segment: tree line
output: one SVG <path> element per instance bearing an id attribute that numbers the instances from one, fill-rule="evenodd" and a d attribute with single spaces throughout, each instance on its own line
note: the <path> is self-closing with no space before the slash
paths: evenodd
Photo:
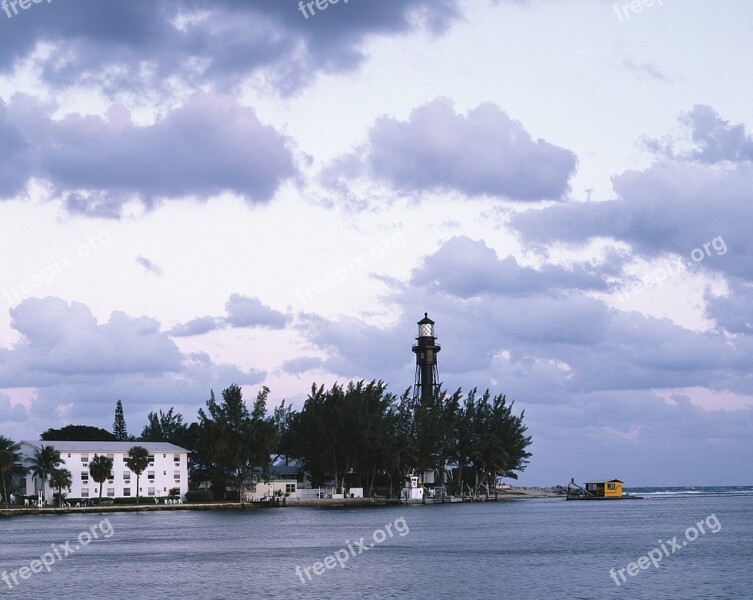
<path id="1" fill-rule="evenodd" d="M 189 481 L 191 487 L 210 486 L 216 499 L 236 498 L 250 484 L 269 480 L 271 465 L 294 462 L 309 473 L 313 487 L 333 483 L 340 493 L 351 487 L 363 487 L 366 494 L 396 494 L 406 474 L 434 472 L 449 494 L 492 493 L 498 477 L 516 478 L 529 462 L 531 438 L 524 423 L 524 412 L 514 414 L 514 404 L 501 395 L 492 396 L 488 390 L 479 394 L 476 388 L 464 395 L 459 388 L 453 395 L 441 390 L 429 399 L 414 398 L 409 389 L 399 396 L 389 392 L 384 381 L 360 381 L 326 387 L 313 384 L 301 411 L 294 411 L 284 400 L 270 411 L 268 407 L 270 389 L 263 387 L 249 405 L 237 384 L 224 389 L 219 400 L 211 391 L 205 407 L 199 409 L 196 421 L 186 424 L 183 416 L 172 409 L 150 413 L 140 436 L 128 436 L 121 401 L 117 404 L 113 433 L 93 427 L 73 425 L 43 433 L 42 440 L 79 440 L 169 442 L 189 450 Z M 6 475 L 14 469 L 13 451 L 0 444 L 0 472 L 5 487 Z M 43 467 L 33 467 L 43 480 L 61 470 L 47 462 Z M 67 488 L 65 480 L 50 481 L 54 487 Z M 136 464 L 130 467 L 138 476 L 143 469 Z M 111 471 L 103 465 L 104 481 Z M 101 475 L 92 471 L 92 477 L 96 482 Z"/>

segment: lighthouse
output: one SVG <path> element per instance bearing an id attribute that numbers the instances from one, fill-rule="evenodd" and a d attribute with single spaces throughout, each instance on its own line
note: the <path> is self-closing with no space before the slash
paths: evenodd
<path id="1" fill-rule="evenodd" d="M 434 321 L 428 318 L 428 313 L 425 313 L 424 318 L 417 322 L 418 332 L 417 343 L 411 347 L 416 356 L 416 367 L 414 389 L 414 399 L 423 402 L 431 401 L 440 385 L 438 376 L 437 353 L 442 349 L 436 342 L 434 331 Z"/>

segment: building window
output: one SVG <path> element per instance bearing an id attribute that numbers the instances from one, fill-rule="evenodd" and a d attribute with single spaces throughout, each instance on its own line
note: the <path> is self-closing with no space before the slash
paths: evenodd
<path id="1" fill-rule="evenodd" d="M 616 484 L 612 483 L 608 483 L 610 484 L 607 484 L 607 489 L 610 491 L 615 491 L 616 489 Z"/>
<path id="2" fill-rule="evenodd" d="M 176 482 L 180 482 L 181 476 L 181 472 L 179 471 L 174 471 L 174 481 Z"/>
<path id="3" fill-rule="evenodd" d="M 107 454 L 106 457 L 114 461 L 114 454 Z"/>
<path id="4" fill-rule="evenodd" d="M 148 456 L 149 466 L 153 467 L 154 465 L 154 461 L 155 459 L 153 454 L 151 454 Z"/>
<path id="5" fill-rule="evenodd" d="M 174 454 L 174 461 L 176 464 L 176 465 L 180 463 L 180 454 Z"/>
<path id="6" fill-rule="evenodd" d="M 295 493 L 296 491 L 296 484 L 286 484 L 286 493 Z"/>
<path id="7" fill-rule="evenodd" d="M 88 498 L 89 496 L 89 492 L 88 488 L 82 488 L 81 493 L 81 497 L 84 498 Z"/>
<path id="8" fill-rule="evenodd" d="M 81 479 L 82 483 L 88 483 L 89 477 L 89 473 L 85 471 L 82 471 L 81 474 Z"/>
<path id="9" fill-rule="evenodd" d="M 69 458 L 71 458 L 71 453 L 68 453 L 67 456 Z"/>
<path id="10" fill-rule="evenodd" d="M 163 453 L 163 458 L 166 458 L 166 454 Z"/>
<path id="11" fill-rule="evenodd" d="M 148 496 L 155 496 L 155 487 L 149 487 L 148 490 Z"/>
<path id="12" fill-rule="evenodd" d="M 107 497 L 113 497 L 115 496 L 115 492 L 114 488 L 107 487 Z"/>
<path id="13" fill-rule="evenodd" d="M 130 497 L 131 495 L 131 489 L 128 487 L 124 488 L 123 489 L 123 496 L 126 497 Z"/>

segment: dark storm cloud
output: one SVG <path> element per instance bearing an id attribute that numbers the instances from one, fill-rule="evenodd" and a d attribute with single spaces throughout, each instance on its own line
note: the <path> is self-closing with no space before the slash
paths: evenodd
<path id="1" fill-rule="evenodd" d="M 520 266 L 513 256 L 500 260 L 494 250 L 490 248 L 481 240 L 475 241 L 463 236 L 451 238 L 436 252 L 426 258 L 420 268 L 414 270 L 411 282 L 439 292 L 444 292 L 466 298 L 485 293 L 493 293 L 515 295 L 529 295 L 556 289 L 584 289 L 607 291 L 607 284 L 594 265 L 580 263 L 569 269 L 556 265 L 547 264 L 538 269 Z"/>
<path id="2" fill-rule="evenodd" d="M 575 153 L 542 140 L 533 140 L 521 123 L 512 119 L 494 104 L 483 104 L 463 115 L 455 113 L 451 100 L 440 98 L 428 104 L 414 109 L 408 121 L 400 121 L 391 117 L 381 117 L 370 131 L 368 142 L 360 151 L 360 167 L 353 156 L 337 160 L 325 173 L 326 180 L 334 180 L 336 176 L 349 178 L 361 171 L 402 191 L 411 192 L 454 190 L 469 196 L 491 196 L 523 201 L 559 199 L 569 190 L 569 179 L 574 174 L 577 161 Z"/>
<path id="3" fill-rule="evenodd" d="M 42 43 L 53 47 L 47 58 L 40 59 L 43 77 L 50 85 L 98 84 L 108 91 L 133 90 L 177 77 L 195 83 L 213 83 L 221 87 L 236 84 L 251 75 L 261 74 L 283 92 L 292 92 L 314 79 L 318 73 L 347 71 L 358 66 L 365 58 L 363 46 L 371 35 L 400 35 L 422 27 L 439 34 L 461 16 L 458 0 L 353 0 L 331 5 L 306 19 L 298 7 L 298 0 L 216 0 L 210 3 L 193 0 L 78 0 L 74 2 L 41 3 L 8 20 L 0 12 L 0 69 L 9 71 Z"/>
<path id="4" fill-rule="evenodd" d="M 217 330 L 231 328 L 255 328 L 282 329 L 286 327 L 291 317 L 264 304 L 257 297 L 249 297 L 238 294 L 232 294 L 225 305 L 226 315 L 221 317 L 204 316 L 176 326 L 170 331 L 170 335 L 177 337 L 185 337 L 201 335 Z"/>
<path id="5" fill-rule="evenodd" d="M 27 145 L 26 153 L 30 156 L 27 176 L 34 176 L 49 181 L 58 194 L 67 199 L 67 207 L 73 212 L 103 216 L 116 216 L 125 200 L 138 199 L 149 207 L 162 198 L 198 197 L 203 199 L 229 190 L 253 202 L 269 201 L 281 183 L 296 173 L 286 139 L 273 129 L 260 123 L 253 110 L 239 105 L 236 100 L 222 96 L 199 93 L 152 125 L 142 126 L 133 122 L 127 109 L 120 105 L 111 106 L 106 117 L 70 114 L 60 119 L 51 118 L 54 107 L 44 106 L 29 96 L 16 95 L 8 106 L 8 117 L 22 137 L 14 146 Z M 0 188 L 12 188 L 20 176 L 11 172 L 5 180 L 0 179 Z"/>

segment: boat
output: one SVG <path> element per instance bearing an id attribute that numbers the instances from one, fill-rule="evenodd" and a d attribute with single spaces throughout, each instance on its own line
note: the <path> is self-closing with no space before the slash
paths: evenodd
<path id="1" fill-rule="evenodd" d="M 576 483 L 572 477 L 566 488 L 566 500 L 585 500 L 589 501 L 610 500 L 630 500 L 643 499 L 643 497 L 625 493 L 623 493 L 622 488 L 624 482 L 618 479 L 600 479 L 590 481 L 581 486 Z"/>

